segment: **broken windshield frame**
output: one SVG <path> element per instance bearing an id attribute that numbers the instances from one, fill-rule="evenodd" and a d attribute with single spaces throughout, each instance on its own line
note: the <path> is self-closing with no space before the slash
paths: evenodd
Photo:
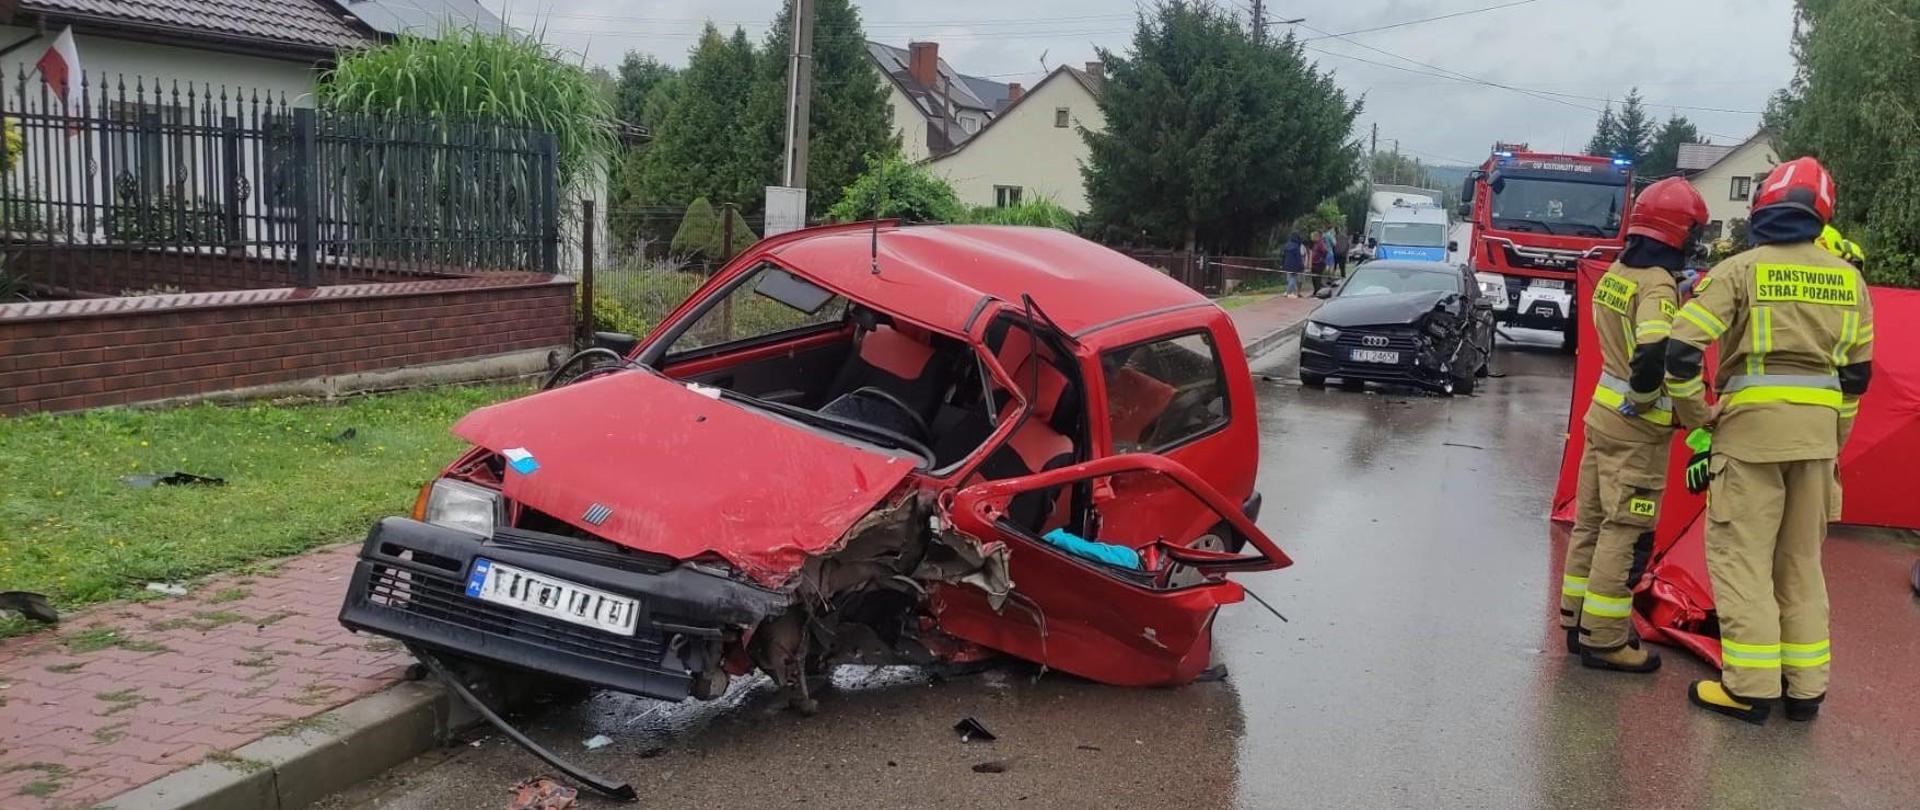
<path id="1" fill-rule="evenodd" d="M 787 404 L 764 400 L 724 388 L 716 388 L 722 398 L 747 405 L 815 427 L 823 428 L 842 436 L 885 448 L 909 451 L 921 459 L 916 466 L 920 469 L 926 469 L 936 463 L 936 457 L 930 448 L 919 441 L 887 429 Z"/>

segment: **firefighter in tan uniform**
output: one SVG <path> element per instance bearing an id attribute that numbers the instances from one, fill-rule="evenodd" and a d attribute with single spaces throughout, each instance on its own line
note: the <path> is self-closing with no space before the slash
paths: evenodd
<path id="1" fill-rule="evenodd" d="M 1590 311 L 1603 358 L 1602 372 L 1584 421 L 1585 437 L 1578 479 L 1576 520 L 1566 554 L 1561 592 L 1560 621 L 1567 634 L 1567 649 L 1589 667 L 1630 672 L 1652 672 L 1661 664 L 1658 655 L 1642 648 L 1632 629 L 1631 587 L 1648 560 L 1667 472 L 1674 417 L 1663 387 L 1664 353 L 1676 308 L 1676 284 L 1695 233 L 1709 216 L 1704 200 L 1687 182 L 1673 177 L 1648 186 L 1636 199 L 1624 252 L 1595 286 Z"/>
<path id="2" fill-rule="evenodd" d="M 1682 424 L 1712 428 L 1711 451 L 1695 453 L 1687 469 L 1690 487 L 1709 486 L 1705 550 L 1717 609 L 1724 665 L 1721 679 L 1694 682 L 1688 697 L 1697 706 L 1755 723 L 1765 722 L 1773 699 L 1785 693 L 1785 712 L 1790 720 L 1812 720 L 1827 690 L 1830 657 L 1828 603 L 1820 556 L 1827 522 L 1837 511 L 1834 465 L 1870 378 L 1873 325 L 1867 287 L 1856 269 L 1815 243 L 1834 211 L 1835 189 L 1830 175 L 1811 157 L 1777 166 L 1755 196 L 1750 232 L 1757 246 L 1713 268 L 1675 319 L 1667 359 L 1667 386 Z M 1719 343 L 1718 402 L 1710 411 L 1704 400 L 1703 349 Z"/>

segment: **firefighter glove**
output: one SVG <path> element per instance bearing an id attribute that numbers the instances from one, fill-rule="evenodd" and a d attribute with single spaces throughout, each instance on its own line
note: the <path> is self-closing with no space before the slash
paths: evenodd
<path id="1" fill-rule="evenodd" d="M 1711 456 L 1712 433 L 1703 428 L 1697 428 L 1690 432 L 1685 442 L 1693 452 L 1685 469 L 1685 482 L 1689 492 L 1697 494 L 1706 490 L 1712 477 L 1709 468 Z"/>

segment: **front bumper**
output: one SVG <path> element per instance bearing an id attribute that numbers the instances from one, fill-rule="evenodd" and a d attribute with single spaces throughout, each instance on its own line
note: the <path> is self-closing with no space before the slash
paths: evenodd
<path id="1" fill-rule="evenodd" d="M 750 627 L 785 610 L 792 597 L 659 558 L 630 554 L 560 536 L 508 528 L 491 538 L 392 516 L 375 524 L 363 545 L 339 618 L 343 625 L 454 654 L 664 700 L 679 700 L 691 694 L 694 674 L 684 654 L 691 641 L 720 640 L 729 628 Z M 636 635 L 624 637 L 466 596 L 466 582 L 475 559 L 480 557 L 639 599 L 641 612 Z"/>
<path id="2" fill-rule="evenodd" d="M 1356 340 L 1365 334 L 1356 330 L 1343 330 L 1341 338 L 1335 341 L 1309 340 L 1303 337 L 1299 362 L 1301 371 L 1307 374 L 1341 379 L 1413 386 L 1441 392 L 1452 377 L 1450 365 L 1445 358 L 1451 354 L 1438 352 L 1435 341 L 1395 336 L 1387 347 L 1402 354 L 1400 362 L 1392 364 L 1357 362 L 1349 359 Z"/>

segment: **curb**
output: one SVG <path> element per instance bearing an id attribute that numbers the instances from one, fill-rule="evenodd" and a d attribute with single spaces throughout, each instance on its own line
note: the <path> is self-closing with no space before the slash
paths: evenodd
<path id="1" fill-rule="evenodd" d="M 458 731 L 479 719 L 436 681 L 403 682 L 300 723 L 297 730 L 260 739 L 234 750 L 226 761 L 204 761 L 96 805 L 103 810 L 297 810 L 438 747 Z"/>
<path id="2" fill-rule="evenodd" d="M 1272 350 L 1289 338 L 1303 330 L 1308 318 L 1304 315 L 1299 321 L 1279 328 L 1244 343 L 1243 350 L 1250 364 L 1264 354 Z"/>

